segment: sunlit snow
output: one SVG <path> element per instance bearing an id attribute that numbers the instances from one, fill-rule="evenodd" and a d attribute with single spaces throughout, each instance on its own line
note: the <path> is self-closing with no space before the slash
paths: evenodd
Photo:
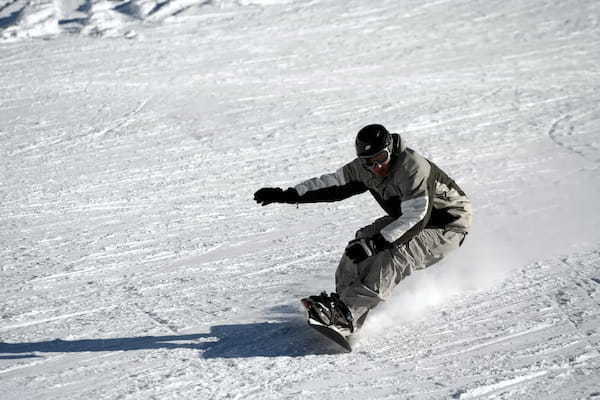
<path id="1" fill-rule="evenodd" d="M 600 2 L 595 0 L 421 1 L 374 0 L 228 1 L 0 0 L 0 397 L 4 399 L 474 399 L 584 399 L 600 397 L 600 27 Z M 251 196 L 260 186 L 287 186 L 336 169 L 353 158 L 353 139 L 358 128 L 376 121 L 401 134 L 408 145 L 431 159 L 451 175 L 473 200 L 475 224 L 463 247 L 441 263 L 400 283 L 391 299 L 374 312 L 348 354 L 307 327 L 299 298 L 333 288 L 334 272 L 345 245 L 357 229 L 383 214 L 368 194 L 333 204 L 257 206 Z"/>

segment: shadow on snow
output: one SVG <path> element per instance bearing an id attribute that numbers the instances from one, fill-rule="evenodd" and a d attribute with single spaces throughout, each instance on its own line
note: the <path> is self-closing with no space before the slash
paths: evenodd
<path id="1" fill-rule="evenodd" d="M 308 327 L 304 321 L 287 321 L 283 322 L 270 322 L 213 326 L 208 333 L 159 336 L 145 336 L 122 338 L 66 340 L 57 339 L 52 341 L 21 343 L 10 343 L 0 342 L 0 359 L 15 359 L 39 357 L 39 353 L 65 353 L 127 351 L 162 349 L 191 349 L 201 351 L 201 357 L 206 359 L 221 358 L 282 357 L 300 357 L 310 355 L 341 353 L 341 349 Z"/>

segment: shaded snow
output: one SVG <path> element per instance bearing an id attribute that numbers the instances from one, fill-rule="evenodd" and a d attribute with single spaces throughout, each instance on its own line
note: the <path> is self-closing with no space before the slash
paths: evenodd
<path id="1" fill-rule="evenodd" d="M 418 2 L 334 1 L 198 3 L 180 13 L 173 11 L 185 3 L 169 2 L 149 16 L 158 3 L 77 3 L 16 2 L 0 6 L 3 42 L 0 46 L 0 262 L 2 278 L 0 310 L 0 389 L 5 399 L 148 398 L 364 399 L 401 398 L 592 398 L 599 395 L 600 303 L 600 234 L 597 201 L 600 196 L 599 3 L 592 1 Z M 374 313 L 351 354 L 344 354 L 306 327 L 298 298 L 333 287 L 333 274 L 343 247 L 357 229 L 382 214 L 368 195 L 333 204 L 258 207 L 252 200 L 253 191 L 264 185 L 288 185 L 335 169 L 352 158 L 355 130 L 370 122 L 380 122 L 401 133 L 410 146 L 430 157 L 453 177 L 473 199 L 476 225 L 462 248 L 445 261 L 402 282 L 391 299 Z M 107 40 L 89 37 L 95 20 L 106 29 Z M 12 41 L 40 35 L 54 40 Z M 70 23 L 57 24 L 57 12 Z"/>

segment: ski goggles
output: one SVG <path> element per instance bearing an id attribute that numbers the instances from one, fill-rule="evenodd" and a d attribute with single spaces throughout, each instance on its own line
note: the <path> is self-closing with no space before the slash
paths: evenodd
<path id="1" fill-rule="evenodd" d="M 371 156 L 359 157 L 364 166 L 368 168 L 380 167 L 390 161 L 391 156 L 391 152 L 386 148 Z"/>

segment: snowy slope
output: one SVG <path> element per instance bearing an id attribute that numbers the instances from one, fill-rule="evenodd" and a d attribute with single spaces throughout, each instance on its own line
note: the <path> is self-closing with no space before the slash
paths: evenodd
<path id="1" fill-rule="evenodd" d="M 176 15 L 158 24 L 106 18 L 120 32 L 135 30 L 135 34 L 102 39 L 84 35 L 60 35 L 51 40 L 4 41 L 0 46 L 0 391 L 2 399 L 170 399 L 290 399 L 479 398 L 560 399 L 600 397 L 600 233 L 597 200 L 600 196 L 600 46 L 600 3 L 591 0 L 478 2 L 474 1 L 328 1 L 276 2 L 265 6 L 213 3 Z M 463 247 L 444 262 L 401 283 L 392 299 L 374 314 L 351 354 L 343 354 L 306 327 L 298 298 L 333 286 L 333 273 L 344 246 L 356 230 L 382 213 L 368 195 L 333 204 L 258 207 L 252 200 L 253 191 L 264 185 L 288 185 L 335 169 L 352 158 L 355 130 L 370 122 L 380 122 L 403 135 L 406 141 L 450 173 L 474 200 L 476 226 Z M 9 29 L 27 38 L 27 28 L 12 24 Z"/>

